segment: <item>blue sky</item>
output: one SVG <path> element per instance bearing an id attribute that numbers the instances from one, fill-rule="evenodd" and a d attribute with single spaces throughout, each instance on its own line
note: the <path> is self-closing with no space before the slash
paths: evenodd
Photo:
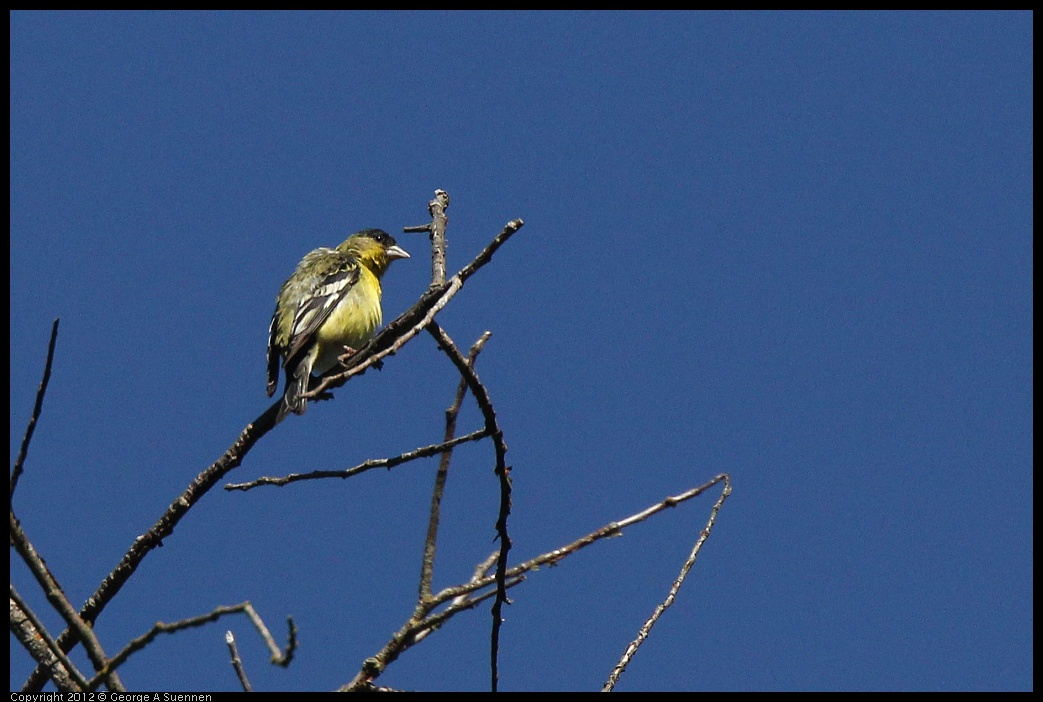
<path id="1" fill-rule="evenodd" d="M 388 229 L 412 255 L 385 276 L 385 319 L 408 309 L 429 283 L 426 237 L 400 232 L 427 219 L 426 204 L 436 187 L 449 191 L 449 271 L 458 270 L 514 217 L 527 223 L 437 319 L 462 347 L 493 331 L 477 367 L 498 410 L 514 475 L 513 562 L 537 555 L 728 471 L 735 489 L 683 590 L 621 679 L 619 690 L 1026 690 L 1032 688 L 1032 15 L 1025 13 L 15 13 L 11 14 L 11 454 L 13 462 L 39 383 L 52 319 L 62 318 L 53 376 L 14 506 L 28 534 L 78 606 L 175 497 L 270 405 L 264 393 L 266 334 L 275 292 L 303 254 L 367 226 Z M 151 626 L 250 599 L 281 639 L 286 615 L 296 618 L 302 646 L 289 670 L 274 668 L 244 619 L 232 619 L 156 641 L 121 670 L 130 690 L 238 690 L 223 637 L 232 628 L 256 690 L 327 690 L 349 681 L 412 612 L 435 460 L 352 478 L 238 492 L 213 489 L 150 556 L 96 624 L 109 654 Z M 534 575 L 514 592 L 501 635 L 501 690 L 596 690 L 676 575 L 717 496 L 694 500 Z M 342 467 L 437 442 L 459 376 L 424 334 L 387 362 L 266 435 L 226 481 Z M 492 549 L 498 503 L 489 442 L 457 450 L 444 502 L 435 587 L 461 582 Z M 393 664 L 379 682 L 402 689 L 485 690 L 490 616 L 486 607 L 460 616 Z M 15 555 L 11 580 L 55 630 L 61 628 Z M 28 655 L 12 640 L 11 689 L 32 669 Z M 481 425 L 472 402 L 460 416 L 461 434 Z"/>

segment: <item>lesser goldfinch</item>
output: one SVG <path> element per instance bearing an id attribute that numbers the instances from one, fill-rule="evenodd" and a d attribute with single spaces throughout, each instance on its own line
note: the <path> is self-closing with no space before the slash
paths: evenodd
<path id="1" fill-rule="evenodd" d="M 353 352 L 369 341 L 382 322 L 381 296 L 381 278 L 393 260 L 410 257 L 387 232 L 379 229 L 365 229 L 354 234 L 336 248 L 318 248 L 306 254 L 290 277 L 280 289 L 270 327 L 267 357 L 267 395 L 272 396 L 278 384 L 280 358 L 286 373 L 286 389 L 276 422 L 281 421 L 290 411 L 302 415 L 306 409 L 306 394 L 311 374 L 321 375 L 336 366 L 343 355 Z"/>

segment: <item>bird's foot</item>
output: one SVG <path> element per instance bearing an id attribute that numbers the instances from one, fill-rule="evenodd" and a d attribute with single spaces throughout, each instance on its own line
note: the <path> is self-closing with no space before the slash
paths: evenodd
<path id="1" fill-rule="evenodd" d="M 345 353 L 339 356 L 338 360 L 342 366 L 347 366 L 352 357 L 358 353 L 358 350 L 346 345 L 343 348 L 345 349 Z M 378 370 L 381 370 L 383 366 L 383 362 L 378 359 L 372 363 L 372 366 Z"/>
<path id="2" fill-rule="evenodd" d="M 338 357 L 338 362 L 339 361 L 341 365 L 347 365 L 347 363 L 357 352 L 357 350 L 349 346 L 345 345 L 344 348 L 345 352 Z"/>

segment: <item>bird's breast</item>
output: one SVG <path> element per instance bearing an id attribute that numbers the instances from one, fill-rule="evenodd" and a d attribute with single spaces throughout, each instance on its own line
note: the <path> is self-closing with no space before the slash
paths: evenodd
<path id="1" fill-rule="evenodd" d="M 321 374 L 337 365 L 339 356 L 343 355 L 345 346 L 358 349 L 370 340 L 382 323 L 381 294 L 380 281 L 367 269 L 363 266 L 359 279 L 317 332 L 317 342 L 320 352 L 313 367 L 312 373 Z"/>

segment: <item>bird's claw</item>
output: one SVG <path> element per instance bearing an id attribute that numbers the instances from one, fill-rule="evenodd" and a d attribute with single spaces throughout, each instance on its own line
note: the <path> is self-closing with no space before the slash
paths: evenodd
<path id="1" fill-rule="evenodd" d="M 338 360 L 342 366 L 347 366 L 352 357 L 358 353 L 358 350 L 346 345 L 343 348 L 345 349 L 345 353 L 339 356 Z M 373 361 L 372 366 L 378 370 L 381 370 L 383 366 L 382 360 L 378 359 Z"/>
<path id="2" fill-rule="evenodd" d="M 344 347 L 345 353 L 339 356 L 338 360 L 342 365 L 346 365 L 348 361 L 353 356 L 357 353 L 357 350 L 349 346 L 345 345 Z"/>

